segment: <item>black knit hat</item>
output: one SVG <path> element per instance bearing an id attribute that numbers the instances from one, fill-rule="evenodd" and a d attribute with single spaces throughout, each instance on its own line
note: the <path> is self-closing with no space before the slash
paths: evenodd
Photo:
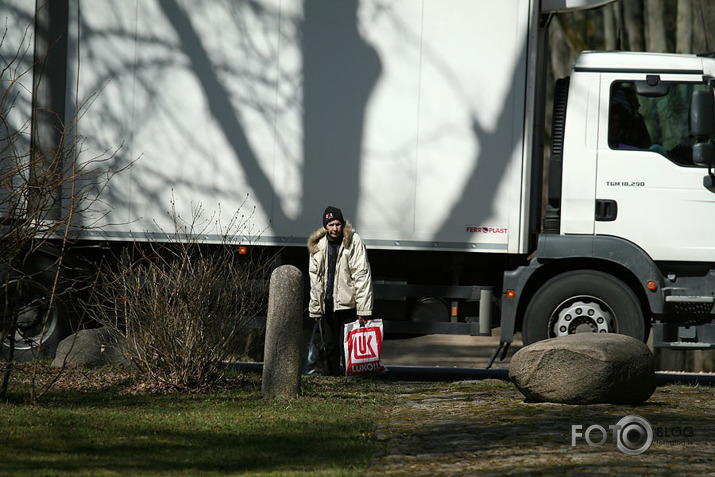
<path id="1" fill-rule="evenodd" d="M 323 227 L 327 229 L 327 224 L 335 220 L 339 220 L 342 224 L 346 224 L 345 223 L 341 210 L 335 207 L 329 206 L 325 209 L 323 216 Z"/>

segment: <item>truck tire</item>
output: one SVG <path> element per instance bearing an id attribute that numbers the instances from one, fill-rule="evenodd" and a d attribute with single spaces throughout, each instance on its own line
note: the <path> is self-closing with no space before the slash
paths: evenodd
<path id="1" fill-rule="evenodd" d="M 69 319 L 59 298 L 51 299 L 56 270 L 54 259 L 47 257 L 34 257 L 21 276 L 14 276 L 4 271 L 0 294 L 0 310 L 8 310 L 9 319 L 16 311 L 18 315 L 17 324 L 13 337 L 6 337 L 2 344 L 2 358 L 10 359 L 10 340 L 14 338 L 14 350 L 11 357 L 16 361 L 30 361 L 38 356 L 54 356 L 58 343 L 70 333 Z M 47 317 L 47 326 L 43 325 Z M 51 303 L 52 309 L 48 311 Z"/>
<path id="2" fill-rule="evenodd" d="M 602 272 L 583 270 L 564 273 L 550 279 L 538 290 L 531 300 L 526 310 L 522 328 L 523 342 L 527 345 L 544 339 L 584 332 L 606 332 L 627 335 L 643 341 L 646 337 L 646 328 L 640 302 L 632 290 L 620 280 Z"/>

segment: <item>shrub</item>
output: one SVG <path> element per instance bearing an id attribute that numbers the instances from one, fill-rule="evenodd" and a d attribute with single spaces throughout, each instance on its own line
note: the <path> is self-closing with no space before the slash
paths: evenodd
<path id="1" fill-rule="evenodd" d="M 247 329 L 264 308 L 266 300 L 265 279 L 271 260 L 239 255 L 237 244 L 229 240 L 217 246 L 199 243 L 196 232 L 172 235 L 167 242 L 136 246 L 109 267 L 104 267 L 100 274 L 96 298 L 92 307 L 94 317 L 101 323 L 117 330 L 126 338 L 128 358 L 142 371 L 158 381 L 179 389 L 198 389 L 211 384 L 222 376 L 226 361 L 234 356 Z"/>

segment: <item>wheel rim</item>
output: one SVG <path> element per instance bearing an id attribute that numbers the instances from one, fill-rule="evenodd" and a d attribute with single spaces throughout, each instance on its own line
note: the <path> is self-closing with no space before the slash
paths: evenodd
<path id="1" fill-rule="evenodd" d="M 596 333 L 617 333 L 617 323 L 614 312 L 601 300 L 595 297 L 585 295 L 570 298 L 559 305 L 552 315 L 549 321 L 549 337 L 557 337 L 572 334 L 589 332 Z"/>
<path id="2" fill-rule="evenodd" d="M 45 339 L 53 334 L 57 321 L 57 311 L 54 305 L 48 317 L 48 310 L 50 303 L 50 294 L 43 286 L 32 280 L 12 280 L 6 285 L 0 305 L 12 315 L 17 310 L 17 326 L 14 334 L 15 350 L 21 352 L 37 347 L 43 338 Z M 42 333 L 46 316 L 48 320 L 46 328 Z M 9 346 L 9 336 L 3 346 Z M 8 300 L 7 309 L 5 305 L 5 296 Z"/>

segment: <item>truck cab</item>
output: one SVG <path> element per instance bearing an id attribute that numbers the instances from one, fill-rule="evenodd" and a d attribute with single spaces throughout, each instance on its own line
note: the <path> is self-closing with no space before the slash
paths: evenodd
<path id="1" fill-rule="evenodd" d="M 710 219 L 715 213 L 715 189 L 713 185 L 713 84 L 715 61 L 712 57 L 626 52 L 585 52 L 577 60 L 569 79 L 560 80 L 555 107 L 548 217 L 531 263 L 505 275 L 505 291 L 521 298 L 519 311 L 525 343 L 577 332 L 618 332 L 645 340 L 652 325 L 654 346 L 678 349 L 711 348 L 715 337 L 715 325 L 712 320 L 715 295 L 715 222 Z M 508 296 L 503 300 L 506 313 L 513 305 Z"/>
<path id="2" fill-rule="evenodd" d="M 561 226 L 563 234 L 590 234 L 621 237 L 639 246 L 656 262 L 715 262 L 715 222 L 705 218 L 715 216 L 715 193 L 702 183 L 707 171 L 693 161 L 693 146 L 697 140 L 690 131 L 690 108 L 693 91 L 709 89 L 708 81 L 715 73 L 715 60 L 701 57 L 618 52 L 620 53 L 584 53 L 576 62 L 571 82 L 572 92 L 567 116 L 563 174 Z"/>

